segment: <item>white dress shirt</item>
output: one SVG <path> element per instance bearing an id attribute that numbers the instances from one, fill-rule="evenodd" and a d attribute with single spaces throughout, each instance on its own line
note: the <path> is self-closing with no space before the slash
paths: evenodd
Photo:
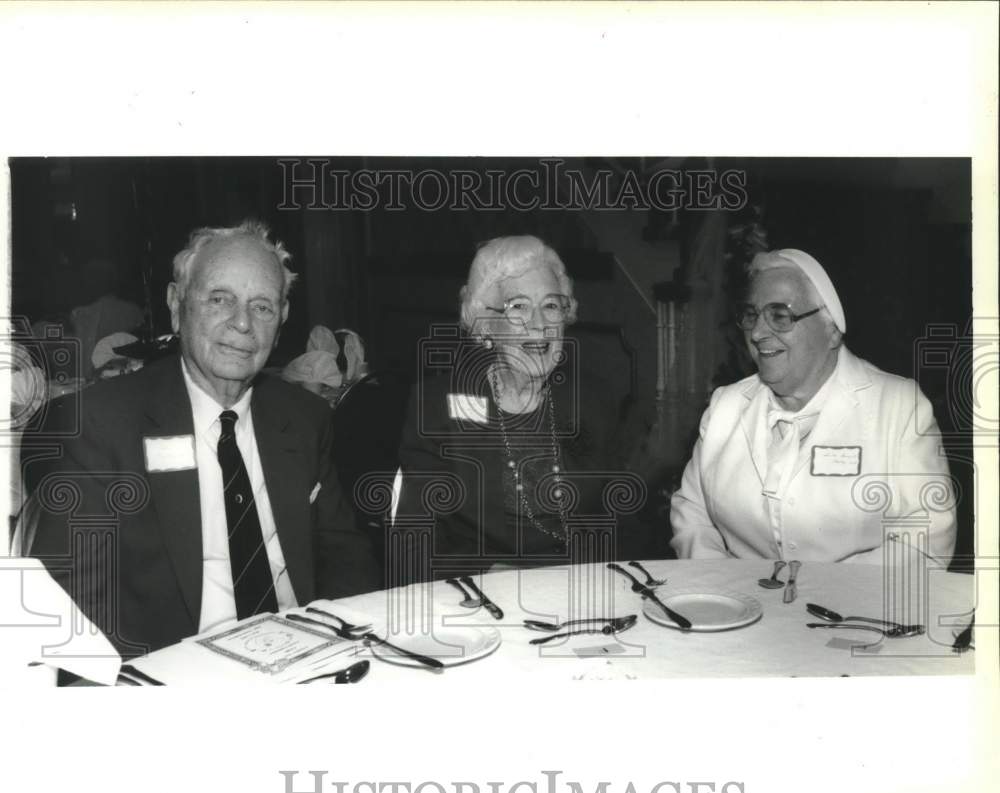
<path id="1" fill-rule="evenodd" d="M 223 495 L 224 491 L 221 468 L 218 461 L 217 448 L 221 430 L 219 416 L 225 409 L 194 382 L 183 363 L 182 370 L 193 413 L 202 527 L 203 575 L 199 633 L 215 629 L 237 620 L 237 616 L 229 555 L 228 528 Z M 275 588 L 275 593 L 279 611 L 298 606 L 287 571 L 265 483 L 254 431 L 250 407 L 252 387 L 229 409 L 237 414 L 236 440 L 250 479 Z"/>

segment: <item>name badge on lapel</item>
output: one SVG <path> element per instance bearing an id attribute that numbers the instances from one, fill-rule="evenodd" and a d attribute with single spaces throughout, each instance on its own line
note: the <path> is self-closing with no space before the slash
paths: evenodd
<path id="1" fill-rule="evenodd" d="M 447 394 L 449 417 L 454 419 L 464 420 L 482 424 L 488 424 L 488 402 L 486 397 L 464 394 L 451 394 Z"/>
<path id="2" fill-rule="evenodd" d="M 812 452 L 811 475 L 816 476 L 856 476 L 860 475 L 862 448 L 858 446 L 812 446 Z"/>
<path id="3" fill-rule="evenodd" d="M 196 469 L 195 443 L 193 434 L 182 436 L 152 437 L 143 437 L 146 470 L 150 472 L 168 472 Z"/>

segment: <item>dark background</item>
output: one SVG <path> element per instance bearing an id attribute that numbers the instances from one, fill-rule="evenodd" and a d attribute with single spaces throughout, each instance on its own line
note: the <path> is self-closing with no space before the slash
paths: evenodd
<path id="1" fill-rule="evenodd" d="M 853 352 L 888 371 L 917 378 L 933 403 L 955 475 L 961 487 L 959 555 L 973 553 L 971 436 L 969 346 L 960 341 L 971 321 L 971 176 L 969 159 L 819 158 L 565 158 L 565 167 L 584 173 L 637 174 L 640 182 L 659 169 L 745 171 L 749 205 L 735 210 L 559 209 L 391 209 L 353 210 L 288 208 L 288 172 L 276 158 L 19 158 L 10 160 L 12 200 L 12 313 L 30 320 L 65 320 L 70 310 L 113 291 L 146 310 L 146 335 L 170 331 L 164 296 L 173 257 L 196 227 L 234 224 L 249 216 L 265 220 L 290 251 L 301 280 L 292 293 L 290 316 L 270 365 L 280 366 L 303 351 L 309 329 L 316 324 L 356 329 L 365 340 L 371 369 L 411 376 L 420 365 L 420 343 L 437 323 L 455 322 L 459 289 L 478 242 L 511 233 L 534 233 L 556 247 L 575 280 L 581 320 L 573 330 L 590 364 L 614 383 L 627 429 L 622 442 L 636 450 L 632 462 L 665 498 L 686 457 L 711 388 L 750 373 L 749 363 L 727 308 L 739 291 L 741 264 L 758 247 L 804 249 L 823 263 L 838 289 L 849 324 L 846 342 Z M 326 158 L 336 169 L 513 171 L 518 168 L 539 169 L 539 160 L 503 158 L 356 158 Z M 650 307 L 655 295 L 675 301 L 677 360 L 669 370 L 665 393 L 657 400 L 656 317 Z M 923 355 L 928 346 L 944 350 L 945 358 Z"/>

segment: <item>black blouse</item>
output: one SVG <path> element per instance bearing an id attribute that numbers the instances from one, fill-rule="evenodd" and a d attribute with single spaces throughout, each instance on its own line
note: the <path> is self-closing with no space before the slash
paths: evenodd
<path id="1" fill-rule="evenodd" d="M 394 527 L 396 555 L 410 548 L 409 578 L 429 578 L 488 569 L 497 563 L 523 567 L 614 558 L 623 516 L 633 514 L 644 502 L 645 491 L 640 478 L 622 469 L 616 452 L 618 409 L 608 397 L 609 390 L 567 365 L 558 367 L 549 378 L 549 392 L 533 412 L 501 415 L 493 397 L 487 374 L 492 357 L 480 355 L 480 359 L 443 374 L 419 377 L 412 395 L 399 453 L 403 471 L 403 487 Z M 414 548 L 424 548 L 423 558 L 415 560 Z M 520 480 L 524 500 L 514 488 Z"/>

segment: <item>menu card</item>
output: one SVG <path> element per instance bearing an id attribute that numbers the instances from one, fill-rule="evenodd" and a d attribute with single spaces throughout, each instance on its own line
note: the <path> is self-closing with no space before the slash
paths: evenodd
<path id="1" fill-rule="evenodd" d="M 247 666 L 252 670 L 273 675 L 284 671 L 290 666 L 330 648 L 343 640 L 277 616 L 269 614 L 209 636 L 195 639 L 196 643 L 224 656 Z"/>

